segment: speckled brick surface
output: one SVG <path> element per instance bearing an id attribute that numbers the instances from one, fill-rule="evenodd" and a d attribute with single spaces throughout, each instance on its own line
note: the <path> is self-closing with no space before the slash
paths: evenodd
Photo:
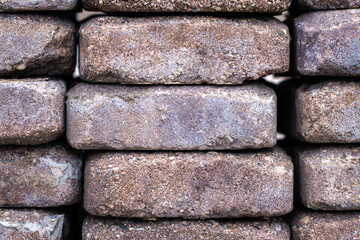
<path id="1" fill-rule="evenodd" d="M 0 206 L 7 207 L 52 207 L 72 204 L 79 201 L 81 196 L 82 157 L 77 153 L 73 152 L 70 148 L 52 144 L 47 145 L 22 147 L 0 147 Z"/>
<path id="2" fill-rule="evenodd" d="M 360 9 L 350 10 L 326 11 L 314 12 L 305 14 L 295 19 L 296 63 L 296 69 L 300 74 L 310 76 L 314 75 L 337 76 L 360 76 L 360 64 L 359 60 L 360 56 L 360 41 L 359 37 L 360 31 Z"/>
<path id="3" fill-rule="evenodd" d="M 298 4 L 299 7 L 306 10 L 321 10 L 338 9 L 359 8 L 360 6 L 360 1 L 358 0 L 340 0 L 342 1 L 336 0 L 297 0 Z"/>
<path id="4" fill-rule="evenodd" d="M 77 5 L 77 0 L 1 0 L 0 3 L 0 12 L 12 12 L 33 11 L 57 11 L 74 10 Z"/>
<path id="5" fill-rule="evenodd" d="M 311 208 L 317 210 L 360 210 L 360 201 L 358 197 L 360 194 L 360 181 L 358 174 L 360 171 L 360 146 L 348 145 L 316 146 L 310 146 L 297 149 L 296 154 L 298 177 L 299 188 L 301 195 L 302 201 L 307 208 Z"/>
<path id="6" fill-rule="evenodd" d="M 145 86 L 98 85 L 81 83 L 73 88 L 68 92 L 67 107 L 67 136 L 69 144 L 77 149 L 106 149 L 129 150 L 197 150 L 261 148 L 274 146 L 276 142 L 276 96 L 273 90 L 261 84 L 253 83 L 241 86 Z"/>
<path id="7" fill-rule="evenodd" d="M 63 240 L 63 233 L 65 217 L 63 214 L 58 214 L 48 211 L 43 210 L 15 209 L 0 209 L 0 239 L 5 240 L 20 240 L 24 239 L 39 240 Z"/>
<path id="8" fill-rule="evenodd" d="M 55 75 L 71 75 L 75 67 L 75 48 L 76 44 L 75 37 L 75 24 L 71 18 L 65 16 L 26 14 L 0 14 L 0 77 L 15 77 L 32 76 Z"/>
<path id="9" fill-rule="evenodd" d="M 0 145 L 35 145 L 49 142 L 59 137 L 65 130 L 65 102 L 66 87 L 64 81 L 51 78 L 32 78 L 30 79 L 0 79 Z"/>
<path id="10" fill-rule="evenodd" d="M 167 1 L 145 0 L 131 0 L 127 1 L 117 0 L 83 0 L 84 8 L 93 11 L 118 12 L 254 12 L 258 13 L 262 12 L 273 13 L 279 13 L 286 10 L 290 6 L 291 0 L 276 0 L 272 1 L 258 0 L 215 0 L 211 1 L 203 0 L 171 0 Z"/>
<path id="11" fill-rule="evenodd" d="M 292 223 L 292 234 L 294 240 L 324 240 L 335 239 L 354 240 L 360 238 L 360 213 L 358 212 L 299 212 L 295 217 Z"/>
<path id="12" fill-rule="evenodd" d="M 86 210 L 94 215 L 152 219 L 164 217 L 197 219 L 212 218 L 230 218 L 284 215 L 292 210 L 293 202 L 293 166 L 290 158 L 279 148 L 248 153 L 188 152 L 167 152 L 147 153 L 107 152 L 90 154 L 85 166 L 85 182 L 84 205 Z"/>
<path id="13" fill-rule="evenodd" d="M 252 18 L 230 19 L 198 16 L 188 17 L 184 16 L 180 17 L 169 16 L 169 17 L 128 18 L 124 17 L 103 17 L 93 18 L 81 26 L 80 33 L 80 74 L 82 80 L 94 82 L 114 82 L 126 84 L 197 84 L 201 83 L 220 84 L 238 84 L 246 80 L 253 80 L 269 74 L 284 72 L 289 69 L 289 48 L 290 38 L 288 29 L 286 25 L 273 18 Z"/>
<path id="14" fill-rule="evenodd" d="M 360 82 L 356 80 L 352 81 L 338 80 L 334 80 L 313 84 L 305 84 L 296 90 L 295 101 L 295 124 L 292 135 L 301 140 L 312 143 L 360 143 L 360 130 L 359 126 L 360 120 Z"/>
<path id="15" fill-rule="evenodd" d="M 272 240 L 286 240 L 290 239 L 290 230 L 288 225 L 282 219 L 275 219 L 247 221 L 185 221 L 177 220 L 155 221 L 132 221 L 117 219 L 104 219 L 91 217 L 87 217 L 83 226 L 83 240 L 92 240 L 135 239 L 171 239 L 175 240 L 192 239 L 224 239 L 233 240 L 244 239 L 261 240 L 265 239 Z"/>

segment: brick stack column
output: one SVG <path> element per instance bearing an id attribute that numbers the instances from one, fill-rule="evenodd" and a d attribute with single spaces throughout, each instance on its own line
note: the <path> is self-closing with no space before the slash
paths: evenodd
<path id="1" fill-rule="evenodd" d="M 304 143 L 295 143 L 294 154 L 296 185 L 298 195 L 306 209 L 296 212 L 292 225 L 293 239 L 359 239 L 360 215 L 359 187 L 360 133 L 360 83 L 357 78 L 360 74 L 360 50 L 358 46 L 360 42 L 360 9 L 345 9 L 359 7 L 359 1 L 331 1 L 323 0 L 313 1 L 299 0 L 298 7 L 312 11 L 300 15 L 295 20 L 295 34 L 296 70 L 303 76 L 301 80 L 285 84 L 281 87 L 288 90 L 288 98 L 292 106 L 287 111 L 292 113 L 290 118 L 286 118 L 290 123 L 286 131 L 293 138 Z"/>
<path id="2" fill-rule="evenodd" d="M 68 221 L 63 210 L 57 207 L 65 206 L 78 202 L 81 198 L 81 190 L 82 162 L 81 155 L 67 146 L 56 141 L 65 131 L 65 104 L 66 86 L 65 81 L 60 79 L 72 74 L 75 66 L 75 58 L 76 32 L 74 20 L 63 11 L 73 11 L 78 1 L 37 1 L 25 1 L 1 0 L 0 6 L 0 137 L 0 239 L 63 239 L 67 232 L 65 226 Z M 42 11 L 54 11 L 43 15 Z"/>
<path id="3" fill-rule="evenodd" d="M 84 207 L 90 214 L 83 224 L 83 239 L 212 239 L 216 238 L 229 239 L 247 238 L 290 239 L 289 226 L 279 217 L 290 212 L 293 206 L 293 165 L 288 155 L 276 145 L 276 96 L 274 90 L 257 80 L 265 75 L 284 72 L 289 69 L 290 37 L 286 25 L 271 17 L 259 17 L 254 13 L 261 12 L 275 13 L 285 10 L 289 5 L 289 1 L 221 1 L 210 4 L 206 1 L 134 1 L 83 1 L 86 9 L 113 12 L 162 12 L 161 16 L 132 17 L 114 16 L 95 17 L 83 23 L 80 28 L 80 77 L 83 81 L 67 93 L 67 138 L 70 145 L 78 150 L 91 150 L 87 155 L 85 170 Z M 250 12 L 255 17 L 229 18 L 200 15 L 174 16 L 174 12 Z M 164 12 L 173 12 L 169 17 Z M 257 218 L 242 220 L 243 217 Z M 218 222 L 210 219 L 223 219 Z"/>

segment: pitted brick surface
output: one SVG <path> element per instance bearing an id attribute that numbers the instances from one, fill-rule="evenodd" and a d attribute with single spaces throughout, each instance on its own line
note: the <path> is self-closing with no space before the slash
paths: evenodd
<path id="1" fill-rule="evenodd" d="M 50 78 L 32 78 L 30 79 L 0 79 L 0 145 L 35 145 L 49 142 L 59 137 L 65 130 L 65 102 L 66 87 L 64 81 Z"/>
<path id="2" fill-rule="evenodd" d="M 323 11 L 304 14 L 295 19 L 296 61 L 296 68 L 300 74 L 310 76 L 320 75 L 327 76 L 360 76 L 360 41 L 359 37 L 360 31 L 360 9 L 354 10 Z"/>
<path id="3" fill-rule="evenodd" d="M 0 12 L 12 12 L 33 11 L 57 11 L 74 10 L 77 4 L 77 0 L 1 0 L 0 3 Z"/>
<path id="4" fill-rule="evenodd" d="M 85 187 L 84 204 L 87 211 L 94 215 L 149 219 L 166 217 L 177 218 L 202 219 L 207 218 L 231 218 L 269 216 L 278 216 L 286 214 L 292 210 L 293 202 L 293 166 L 290 158 L 281 149 L 273 149 L 247 153 L 187 152 L 168 152 L 146 153 L 108 152 L 91 154 L 86 162 L 85 175 Z"/>
<path id="5" fill-rule="evenodd" d="M 179 220 L 153 221 L 132 221 L 117 219 L 105 219 L 89 217 L 85 221 L 83 227 L 83 240 L 91 240 L 100 239 L 104 240 L 123 239 L 171 239 L 175 240 L 192 239 L 203 239 L 207 240 L 214 239 L 222 239 L 233 240 L 244 239 L 261 240 L 265 239 L 272 240 L 286 240 L 290 239 L 290 230 L 288 225 L 281 219 L 275 219 L 252 221 L 202 221 L 183 221 Z"/>
<path id="6" fill-rule="evenodd" d="M 284 72 L 289 69 L 289 46 L 290 38 L 287 26 L 273 18 L 246 18 L 230 19 L 193 16 L 194 17 L 169 17 L 130 18 L 122 17 L 102 17 L 94 18 L 83 24 L 80 30 L 80 73 L 82 80 L 93 82 L 114 82 L 126 84 L 198 84 L 202 83 L 219 84 L 239 84 L 246 80 L 253 80 L 270 74 Z"/>
<path id="7" fill-rule="evenodd" d="M 0 14 L 0 77 L 12 77 L 55 75 L 71 75 L 75 67 L 75 48 L 76 44 L 75 37 L 76 33 L 75 28 L 75 24 L 69 17 L 63 16 L 47 15 L 25 14 Z"/>
<path id="8" fill-rule="evenodd" d="M 67 137 L 70 145 L 77 149 L 150 150 L 197 150 L 261 148 L 274 146 L 276 142 L 276 96 L 273 90 L 261 84 L 253 83 L 241 86 L 144 86 L 98 85 L 81 83 L 73 88 L 68 92 L 67 107 Z"/>

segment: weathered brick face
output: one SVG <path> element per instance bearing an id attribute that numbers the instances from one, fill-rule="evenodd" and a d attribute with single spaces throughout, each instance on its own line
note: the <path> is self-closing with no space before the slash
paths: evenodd
<path id="1" fill-rule="evenodd" d="M 339 9 L 358 8 L 360 7 L 360 1 L 358 0 L 340 0 L 342 1 L 336 0 L 297 0 L 298 4 L 302 9 L 311 10 L 320 10 Z"/>
<path id="2" fill-rule="evenodd" d="M 0 209 L 0 239 L 14 240 L 21 239 L 42 240 L 46 239 L 53 240 L 59 240 L 63 239 L 64 224 L 65 220 L 65 216 L 61 214 L 54 213 L 50 211 L 41 210 L 21 209 Z"/>
<path id="3" fill-rule="evenodd" d="M 72 204 L 78 202 L 81 198 L 81 188 L 82 160 L 80 155 L 74 152 L 67 147 L 52 144 L 50 145 L 20 147 L 0 147 L 0 206 L 7 207 L 53 207 Z"/>
<path id="4" fill-rule="evenodd" d="M 295 125 L 293 131 L 294 136 L 301 140 L 312 143 L 356 143 L 360 142 L 360 130 L 359 126 L 360 120 L 360 94 L 360 82 L 356 81 L 336 80 L 331 81 L 327 81 L 316 84 L 305 84 L 297 89 L 295 97 Z"/>
<path id="5" fill-rule="evenodd" d="M 85 221 L 83 227 L 83 240 L 87 240 L 100 239 L 104 240 L 123 239 L 171 239 L 175 240 L 192 239 L 225 239 L 230 240 L 249 239 L 290 240 L 290 231 L 289 227 L 284 221 L 279 219 L 251 221 L 247 220 L 233 222 L 229 221 L 183 221 L 179 220 L 145 221 L 130 221 L 118 219 L 105 219 L 89 217 Z"/>
<path id="6" fill-rule="evenodd" d="M 133 1 L 111 0 L 104 0 L 100 1 L 92 0 L 83 0 L 84 8 L 93 11 L 95 10 L 109 12 L 200 12 L 217 12 L 221 11 L 234 12 L 257 12 L 278 13 L 286 10 L 290 5 L 290 0 L 267 1 L 255 0 L 218 0 L 214 1 L 200 0 L 181 0 L 165 1 L 147 0 Z"/>
<path id="7" fill-rule="evenodd" d="M 0 145 L 35 145 L 49 142 L 59 137 L 65 130 L 65 102 L 66 87 L 64 81 L 50 78 L 34 78 L 32 79 L 0 79 Z"/>
<path id="8" fill-rule="evenodd" d="M 78 1 L 76 0 L 2 0 L 0 3 L 0 12 L 12 12 L 35 11 L 63 11 L 74 10 L 76 6 Z"/>
<path id="9" fill-rule="evenodd" d="M 295 19 L 296 61 L 296 69 L 300 74 L 310 76 L 320 75 L 327 76 L 360 76 L 360 64 L 359 60 L 360 56 L 360 41 L 359 37 L 360 31 L 360 9 L 354 10 L 327 11 L 307 13 Z"/>
<path id="10" fill-rule="evenodd" d="M 325 240 L 330 239 L 358 239 L 360 235 L 360 216 L 359 212 L 347 212 L 349 213 L 341 212 L 299 212 L 295 217 L 292 223 L 292 236 L 294 240 L 317 239 Z"/>
<path id="11" fill-rule="evenodd" d="M 76 40 L 75 23 L 69 18 L 65 16 L 26 14 L 0 14 L 0 77 L 14 77 L 54 75 L 71 75 L 75 67 L 75 52 Z"/>
<path id="12" fill-rule="evenodd" d="M 249 84 L 241 86 L 218 87 L 214 86 L 150 86 L 146 87 L 84 84 L 79 84 L 69 91 L 67 103 L 67 137 L 71 146 L 78 149 L 106 149 L 129 150 L 201 150 L 258 148 L 271 147 L 276 144 L 276 96 L 273 90 L 261 84 Z"/>
<path id="13" fill-rule="evenodd" d="M 246 80 L 253 80 L 269 74 L 284 72 L 289 69 L 289 46 L 290 38 L 287 26 L 272 18 L 253 18 L 231 19 L 203 17 L 173 17 L 134 18 L 116 17 L 100 17 L 92 19 L 81 26 L 80 33 L 80 72 L 82 80 L 94 82 L 116 82 L 126 84 L 197 84 L 201 83 L 220 84 L 239 84 Z"/>
<path id="14" fill-rule="evenodd" d="M 306 207 L 317 210 L 355 210 L 360 209 L 360 201 L 358 197 L 360 194 L 360 181 L 358 177 L 360 170 L 359 159 L 360 161 L 360 147 L 352 145 L 334 145 L 330 146 L 310 146 L 297 149 L 296 156 L 298 177 L 297 181 L 299 185 L 302 201 Z"/>
<path id="15" fill-rule="evenodd" d="M 85 189 L 84 202 L 86 210 L 94 215 L 149 219 L 162 217 L 203 219 L 204 218 L 228 218 L 270 216 L 284 215 L 292 210 L 293 186 L 293 166 L 291 160 L 281 149 L 275 149 L 249 153 L 223 153 L 211 152 L 207 153 L 195 152 L 174 152 L 140 153 L 114 152 L 94 153 L 89 156 L 85 171 Z"/>

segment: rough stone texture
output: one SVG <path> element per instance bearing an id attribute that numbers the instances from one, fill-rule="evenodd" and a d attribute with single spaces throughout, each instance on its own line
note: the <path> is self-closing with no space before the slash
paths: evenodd
<path id="1" fill-rule="evenodd" d="M 0 77 L 7 77 L 37 76 L 48 75 L 71 75 L 75 66 L 75 48 L 76 44 L 75 37 L 75 24 L 71 19 L 64 16 L 41 15 L 29 14 L 0 14 Z"/>
<path id="2" fill-rule="evenodd" d="M 338 1 L 340 0 L 297 0 L 298 4 L 302 9 L 311 10 L 319 10 L 338 9 L 356 8 L 360 8 L 360 1 L 358 0 L 344 0 Z"/>
<path id="3" fill-rule="evenodd" d="M 287 26 L 273 18 L 256 18 L 233 19 L 202 17 L 176 17 L 130 18 L 120 17 L 102 17 L 94 18 L 83 24 L 80 30 L 80 72 L 82 80 L 94 82 L 117 82 L 125 84 L 197 84 L 201 83 L 222 84 L 238 84 L 245 80 L 257 79 L 263 76 L 275 73 L 284 72 L 289 69 L 289 46 L 290 38 Z"/>
<path id="4" fill-rule="evenodd" d="M 50 145 L 19 147 L 0 147 L 0 206 L 11 207 L 52 207 L 72 204 L 80 200 L 81 192 L 82 159 L 80 155 L 72 151 L 67 147 L 52 144 Z"/>
<path id="5" fill-rule="evenodd" d="M 59 137 L 65 130 L 65 99 L 66 89 L 65 82 L 61 80 L 57 80 L 50 78 L 34 78 L 32 79 L 16 79 L 10 80 L 0 79 L 0 145 L 35 145 L 49 142 Z"/>
<path id="6" fill-rule="evenodd" d="M 184 221 L 178 220 L 156 221 L 133 221 L 117 219 L 104 219 L 91 217 L 87 217 L 83 226 L 83 240 L 91 240 L 100 239 L 104 240 L 123 239 L 171 239 L 175 240 L 192 239 L 222 239 L 233 240 L 244 239 L 261 240 L 265 239 L 272 240 L 290 240 L 290 230 L 288 225 L 281 219 L 274 219 L 250 221 Z"/>
<path id="7" fill-rule="evenodd" d="M 165 217 L 202 219 L 207 218 L 229 218 L 285 215 L 292 210 L 293 202 L 293 166 L 290 158 L 279 148 L 248 153 L 188 152 L 162 152 L 150 153 L 112 152 L 94 153 L 90 155 L 85 168 L 85 182 L 84 205 L 86 210 L 93 215 L 151 219 Z"/>
<path id="8" fill-rule="evenodd" d="M 10 209 L 0 209 L 0 239 L 5 240 L 21 240 L 25 239 L 38 240 L 63 240 L 63 233 L 65 217 L 63 214 L 59 214 L 53 213 L 49 211 L 40 210 Z"/>
<path id="9" fill-rule="evenodd" d="M 303 75 L 316 75 L 339 76 L 360 76 L 360 37 L 360 9 L 355 10 L 327 11 L 309 13 L 302 15 L 295 19 L 296 51 L 296 67 L 299 73 Z"/>
<path id="10" fill-rule="evenodd" d="M 360 216 L 359 212 L 340 213 L 322 212 L 301 212 L 297 214 L 292 223 L 292 236 L 294 240 L 324 240 L 335 239 L 352 240 L 359 239 L 360 233 Z"/>
<path id="11" fill-rule="evenodd" d="M 276 96 L 273 90 L 261 84 L 255 83 L 239 86 L 140 86 L 130 86 L 98 85 L 81 83 L 73 88 L 68 92 L 67 109 L 67 136 L 69 144 L 77 149 L 107 149 L 130 150 L 194 150 L 217 149 L 239 149 L 273 147 L 276 143 Z"/>
<path id="12" fill-rule="evenodd" d="M 316 84 L 305 84 L 296 90 L 295 101 L 295 121 L 293 135 L 299 139 L 307 142 L 316 143 L 355 143 L 360 142 L 360 130 L 359 126 L 360 122 L 360 81 L 345 81 L 335 80 L 333 81 L 327 81 Z"/>
<path id="13" fill-rule="evenodd" d="M 128 1 L 118 0 L 83 0 L 84 8 L 91 11 L 120 12 L 256 12 L 279 13 L 285 11 L 290 6 L 291 0 L 277 0 L 273 1 L 255 0 L 217 0 L 213 1 L 201 0 L 183 0 L 185 1 L 177 0 L 167 1 L 145 0 L 132 0 Z"/>
<path id="14" fill-rule="evenodd" d="M 359 177 L 360 167 L 360 146 L 346 146 L 338 145 L 336 146 L 316 146 L 297 149 L 296 159 L 298 167 L 297 168 L 299 179 L 298 179 L 302 201 L 307 208 L 318 210 L 360 210 L 360 181 Z"/>
<path id="15" fill-rule="evenodd" d="M 30 11 L 55 11 L 74 10 L 77 5 L 77 0 L 1 0 L 0 3 L 0 12 L 9 12 Z"/>

